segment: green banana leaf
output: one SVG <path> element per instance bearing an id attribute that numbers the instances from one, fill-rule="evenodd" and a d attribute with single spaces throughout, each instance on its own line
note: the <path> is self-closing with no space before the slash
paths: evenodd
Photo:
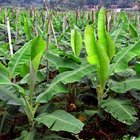
<path id="1" fill-rule="evenodd" d="M 31 36 L 29 27 L 28 22 L 26 17 L 24 17 L 24 33 L 25 31 L 27 41 L 29 41 L 33 38 Z"/>
<path id="2" fill-rule="evenodd" d="M 10 80 L 9 79 L 9 72 L 5 70 L 7 69 L 4 67 L 2 68 L 4 69 L 0 68 L 0 84 L 12 84 Z M 1 63 L 0 62 L 0 64 L 1 64 Z"/>
<path id="3" fill-rule="evenodd" d="M 10 78 L 12 78 L 19 74 L 20 74 L 22 66 L 23 66 L 23 64 L 28 62 L 30 58 L 31 49 L 32 41 L 27 42 L 20 50 L 19 50 L 15 53 L 14 54 L 11 58 L 10 63 L 9 61 L 8 66 L 10 74 Z"/>
<path id="4" fill-rule="evenodd" d="M 121 23 L 118 29 L 117 29 L 110 35 L 113 39 L 114 43 L 116 43 L 118 38 L 121 39 L 119 37 L 120 33 L 121 35 L 122 29 L 124 22 L 121 22 Z"/>
<path id="5" fill-rule="evenodd" d="M 115 46 L 112 39 L 108 33 L 107 34 L 106 27 L 106 12 L 105 8 L 102 8 L 99 13 L 98 18 L 98 43 L 104 50 L 109 58 L 110 61 L 113 57 L 115 53 Z"/>
<path id="6" fill-rule="evenodd" d="M 138 37 L 138 33 L 134 26 L 130 23 L 129 22 L 129 26 L 130 36 L 133 38 L 137 38 Z"/>
<path id="7" fill-rule="evenodd" d="M 30 68 L 28 62 L 24 64 L 21 69 L 20 75 L 21 77 L 25 77 L 29 72 L 30 74 Z"/>
<path id="8" fill-rule="evenodd" d="M 97 74 L 99 79 L 101 92 L 103 91 L 105 85 L 108 72 L 109 68 L 109 59 L 103 48 L 102 48 L 99 43 L 98 45 L 96 42 L 94 30 L 93 26 L 89 25 L 91 26 L 87 26 L 85 30 L 85 40 L 86 50 L 88 55 L 87 59 L 90 64 L 94 64 L 97 65 L 98 69 Z"/>
<path id="9" fill-rule="evenodd" d="M 68 68 L 75 69 L 80 67 L 80 65 L 69 59 L 64 57 L 62 57 L 56 54 L 50 53 L 48 53 L 43 56 L 46 60 L 48 60 L 53 63 L 57 66 L 59 67 Z"/>
<path id="10" fill-rule="evenodd" d="M 81 81 L 82 77 L 89 73 L 94 71 L 96 70 L 96 66 L 92 65 L 84 65 L 84 66 L 74 70 L 70 71 L 64 72 L 56 76 L 53 80 L 51 84 L 47 85 L 47 87 L 46 91 L 40 94 L 37 98 L 36 102 L 39 103 L 37 102 L 43 103 L 48 102 L 52 97 L 54 95 L 60 92 L 68 93 L 68 89 L 62 84 L 65 84 L 70 83 L 77 82 Z"/>
<path id="11" fill-rule="evenodd" d="M 58 110 L 50 114 L 42 114 L 37 117 L 36 120 L 38 123 L 42 123 L 46 125 L 46 126 L 52 130 L 57 131 L 64 131 L 71 132 L 75 134 L 79 133 L 82 129 L 84 125 L 84 124 L 77 119 L 75 117 L 68 113 L 62 110 Z"/>
<path id="12" fill-rule="evenodd" d="M 38 37 L 32 40 L 31 53 L 31 61 L 34 68 L 36 72 L 37 73 L 40 62 L 40 60 L 45 49 L 46 45 L 46 44 L 42 39 L 41 37 Z"/>
<path id="13" fill-rule="evenodd" d="M 136 62 L 135 69 L 136 72 L 139 77 L 140 75 L 140 62 Z"/>
<path id="14" fill-rule="evenodd" d="M 122 17 L 122 21 L 124 21 L 124 23 L 122 29 L 125 30 L 129 30 L 129 21 L 127 16 L 126 13 L 122 12 L 121 11 Z"/>
<path id="15" fill-rule="evenodd" d="M 14 116 L 9 114 L 6 112 L 2 115 L 2 118 L 0 124 L 0 133 L 2 134 L 6 133 L 10 130 L 11 126 L 11 122 L 13 122 L 14 118 Z"/>
<path id="16" fill-rule="evenodd" d="M 106 35 L 108 44 L 107 48 L 108 46 L 108 56 L 110 60 L 111 61 L 115 54 L 115 45 L 110 35 L 106 32 Z"/>
<path id="17" fill-rule="evenodd" d="M 4 56 L 7 60 L 10 60 L 10 51 L 3 48 L 0 48 L 0 56 Z"/>
<path id="18" fill-rule="evenodd" d="M 108 52 L 108 48 L 107 47 L 108 43 L 106 37 L 106 10 L 107 9 L 103 8 L 99 11 L 98 18 L 98 42 L 100 45 L 100 47 L 101 45 L 108 56 L 109 56 Z"/>
<path id="19" fill-rule="evenodd" d="M 127 47 L 123 49 L 118 53 L 116 55 L 114 58 L 110 67 L 109 74 L 108 74 L 109 76 L 114 74 L 115 73 L 122 71 L 128 68 L 128 63 L 131 59 L 140 54 L 140 41 L 137 42 L 137 43 L 131 46 Z"/>
<path id="20" fill-rule="evenodd" d="M 41 37 L 35 37 L 37 38 L 33 39 L 31 49 L 31 53 L 30 68 L 30 96 L 33 95 L 35 84 L 37 75 L 38 69 L 40 62 L 40 60 L 45 49 L 46 45 L 46 44 L 42 39 Z"/>
<path id="21" fill-rule="evenodd" d="M 75 56 L 78 57 L 79 57 L 82 47 L 82 37 L 80 33 L 77 29 L 73 29 L 71 33 L 71 46 Z"/>
<path id="22" fill-rule="evenodd" d="M 24 102 L 22 98 L 20 96 L 18 90 L 11 85 L 0 85 L 0 99 L 7 102 L 7 104 L 15 105 L 22 106 L 23 107 L 25 103 Z"/>
<path id="23" fill-rule="evenodd" d="M 136 120 L 137 118 L 133 116 L 138 114 L 136 112 L 134 108 L 134 107 L 131 106 L 131 104 L 130 100 L 113 99 L 110 98 L 106 100 L 99 100 L 99 103 L 102 108 L 106 110 L 104 111 L 111 113 L 111 115 L 121 122 L 126 124 L 129 125 L 133 124 Z"/>
<path id="24" fill-rule="evenodd" d="M 9 72 L 8 68 L 6 67 L 0 62 L 0 69 L 2 69 L 8 72 Z"/>
<path id="25" fill-rule="evenodd" d="M 23 131 L 22 130 L 21 135 L 20 137 L 15 139 L 16 140 L 37 140 L 36 137 L 36 131 L 30 131 L 32 132 L 24 131 Z"/>
<path id="26" fill-rule="evenodd" d="M 140 90 L 140 85 L 139 87 L 140 83 L 139 85 L 140 81 L 140 77 L 133 77 L 129 78 L 126 80 L 122 82 L 117 83 L 111 86 L 111 90 L 112 90 L 119 93 L 125 93 L 129 90 L 133 89 L 137 89 Z"/>

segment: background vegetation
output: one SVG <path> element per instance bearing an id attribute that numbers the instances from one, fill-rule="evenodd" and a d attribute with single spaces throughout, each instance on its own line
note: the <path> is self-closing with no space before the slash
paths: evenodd
<path id="1" fill-rule="evenodd" d="M 82 8 L 85 5 L 97 5 L 104 6 L 108 8 L 112 5 L 118 5 L 118 7 L 123 8 L 128 8 L 133 6 L 135 1 L 136 2 L 140 0 L 75 0 L 77 1 L 73 0 L 46 0 L 46 1 L 50 6 L 50 7 L 54 8 L 55 7 L 60 7 L 64 6 L 62 7 L 75 8 L 80 8 L 78 7 Z M 43 4 L 43 0 L 11 0 L 13 1 L 9 0 L 0 0 L 0 2 L 2 6 L 6 6 L 7 4 L 7 6 L 13 4 L 11 5 L 16 5 L 21 4 L 19 5 L 24 6 L 28 4 Z"/>

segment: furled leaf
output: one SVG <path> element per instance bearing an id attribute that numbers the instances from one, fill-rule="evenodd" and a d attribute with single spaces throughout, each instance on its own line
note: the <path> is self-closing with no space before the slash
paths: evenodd
<path id="1" fill-rule="evenodd" d="M 87 58 L 89 62 L 89 63 L 98 65 L 99 62 L 98 57 L 98 51 L 96 43 L 96 37 L 95 33 L 94 28 L 92 25 L 88 25 L 85 30 L 85 36 L 84 34 L 85 41 L 86 49 L 88 56 L 88 58 Z"/>
<path id="2" fill-rule="evenodd" d="M 138 33 L 135 28 L 131 23 L 129 23 L 129 27 L 130 35 L 132 38 L 137 38 L 138 37 Z"/>
<path id="3" fill-rule="evenodd" d="M 107 43 L 108 44 L 106 37 L 106 10 L 107 9 L 103 8 L 99 11 L 98 20 L 98 42 L 100 45 L 101 46 L 102 46 L 107 55 L 108 53 Z"/>
<path id="4" fill-rule="evenodd" d="M 24 17 L 24 31 L 26 35 L 26 39 L 29 41 L 32 39 L 30 33 L 30 31 L 28 23 L 27 18 Z"/>
<path id="5" fill-rule="evenodd" d="M 84 124 L 77 119 L 73 116 L 70 114 L 62 110 L 58 110 L 50 114 L 43 114 L 39 115 L 36 119 L 38 123 L 42 123 L 46 125 L 46 126 L 52 130 L 57 131 L 66 131 L 71 132 L 76 134 L 80 132 L 82 129 L 84 125 Z"/>
<path id="6" fill-rule="evenodd" d="M 111 89 L 116 92 L 121 93 L 126 93 L 128 90 L 133 89 L 139 89 L 140 91 L 140 86 L 139 85 L 140 81 L 140 77 L 132 77 L 122 82 L 117 83 L 111 86 Z"/>
<path id="7" fill-rule="evenodd" d="M 98 20 L 98 43 L 104 50 L 109 58 L 110 61 L 113 57 L 115 53 L 115 46 L 113 41 L 110 35 L 107 33 L 106 28 L 106 12 L 105 8 L 102 8 L 99 13 Z"/>
<path id="8" fill-rule="evenodd" d="M 112 116 L 115 117 L 115 118 L 123 123 L 130 125 L 134 123 L 135 122 L 137 118 L 133 116 L 138 114 L 135 111 L 134 107 L 131 106 L 131 104 L 130 100 L 113 99 L 109 98 L 111 99 L 103 100 L 99 100 L 99 103 L 101 107 L 105 109 L 105 111 L 111 113 Z"/>
<path id="9" fill-rule="evenodd" d="M 90 64 L 95 64 L 100 69 L 97 72 L 98 77 L 100 82 L 100 86 L 101 90 L 103 90 L 106 82 L 107 75 L 109 68 L 109 59 L 103 48 L 104 47 L 102 47 L 98 44 L 96 43 L 95 34 L 93 26 L 89 25 L 91 26 L 87 26 L 85 30 L 85 40 L 86 48 L 88 56 L 88 58 L 87 59 Z"/>
<path id="10" fill-rule="evenodd" d="M 99 45 L 98 46 L 98 50 L 99 60 L 100 64 L 98 65 L 100 65 L 99 72 L 100 88 L 101 92 L 103 92 L 106 82 L 107 78 L 107 76 L 109 69 L 109 59 L 107 55 L 104 51 L 102 47 Z"/>
<path id="11" fill-rule="evenodd" d="M 64 72 L 60 74 L 55 77 L 50 85 L 47 85 L 47 87 L 46 91 L 40 94 L 37 98 L 37 102 L 44 103 L 49 101 L 52 97 L 54 95 L 60 92 L 68 92 L 67 88 L 62 84 L 65 84 L 70 83 L 77 82 L 81 81 L 82 77 L 91 72 L 95 71 L 96 69 L 96 67 L 92 65 L 86 65 L 84 66 L 79 68 L 72 71 L 70 71 Z"/>
<path id="12" fill-rule="evenodd" d="M 34 68 L 36 72 L 37 73 L 40 61 L 41 58 L 46 46 L 46 44 L 42 39 L 41 37 L 38 37 L 32 40 L 31 51 L 31 61 Z"/>
<path id="13" fill-rule="evenodd" d="M 115 45 L 110 35 L 106 32 L 106 34 L 108 45 L 108 55 L 111 62 L 112 57 L 113 58 L 115 54 Z"/>
<path id="14" fill-rule="evenodd" d="M 122 71 L 128 68 L 128 63 L 131 59 L 140 54 L 140 41 L 137 42 L 137 43 L 131 46 L 125 48 L 118 53 L 116 55 L 114 58 L 110 67 L 109 75 L 111 75 L 118 72 Z"/>
<path id="15" fill-rule="evenodd" d="M 82 38 L 80 33 L 77 29 L 73 29 L 71 33 L 71 46 L 75 56 L 77 57 L 81 54 L 80 53 L 82 46 Z"/>

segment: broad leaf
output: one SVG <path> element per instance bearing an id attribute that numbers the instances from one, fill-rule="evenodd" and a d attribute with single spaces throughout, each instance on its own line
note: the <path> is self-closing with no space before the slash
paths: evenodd
<path id="1" fill-rule="evenodd" d="M 24 101 L 23 100 L 20 96 L 18 92 L 13 86 L 9 85 L 0 85 L 0 99 L 7 102 L 7 104 L 18 105 L 20 106 L 24 106 Z"/>
<path id="2" fill-rule="evenodd" d="M 110 98 L 111 99 L 104 100 L 100 100 L 99 103 L 101 107 L 105 109 L 105 111 L 111 113 L 112 116 L 115 117 L 115 118 L 123 123 L 125 123 L 129 125 L 133 124 L 136 120 L 138 118 L 134 117 L 134 115 L 138 115 L 137 114 L 134 109 L 135 108 L 131 106 L 131 104 L 130 100 L 113 99 Z"/>
<path id="3" fill-rule="evenodd" d="M 80 67 L 80 65 L 79 65 L 73 61 L 67 58 L 63 57 L 60 56 L 56 54 L 49 53 L 43 56 L 43 57 L 53 63 L 57 66 L 59 67 L 68 68 L 75 69 Z"/>
<path id="4" fill-rule="evenodd" d="M 62 84 L 65 84 L 70 83 L 77 82 L 81 81 L 82 77 L 91 72 L 95 71 L 96 69 L 96 67 L 92 65 L 86 65 L 82 67 L 75 70 L 71 71 L 64 72 L 60 74 L 55 77 L 50 85 L 47 85 L 47 87 L 46 91 L 40 94 L 37 98 L 37 102 L 44 103 L 49 101 L 52 97 L 54 95 L 60 92 L 68 92 L 67 88 Z"/>
<path id="5" fill-rule="evenodd" d="M 27 43 L 19 50 L 13 55 L 9 63 L 8 62 L 8 66 L 10 73 L 10 77 L 12 78 L 19 74 L 20 74 L 22 66 L 23 66 L 23 64 L 28 62 L 30 58 L 30 54 L 31 50 L 32 41 L 30 41 Z"/>
<path id="6" fill-rule="evenodd" d="M 4 66 L 2 70 L 2 68 L 0 68 L 0 84 L 12 84 L 10 80 L 9 79 L 9 74 L 6 70 Z M 2 64 L 1 67 L 3 66 Z M 1 64 L 1 63 L 0 62 L 0 64 Z"/>
<path id="7" fill-rule="evenodd" d="M 73 29 L 71 33 L 71 46 L 75 56 L 77 57 L 81 54 L 80 53 L 82 46 L 82 37 L 80 33 L 77 29 Z"/>
<path id="8" fill-rule="evenodd" d="M 32 131 L 30 132 L 26 131 L 22 131 L 21 134 L 22 135 L 18 138 L 14 140 L 37 140 L 35 136 L 36 135 L 36 131 Z"/>
<path id="9" fill-rule="evenodd" d="M 140 77 L 132 77 L 122 82 L 117 83 L 114 85 L 112 85 L 111 89 L 116 92 L 121 93 L 125 93 L 129 90 L 132 89 L 136 89 L 140 90 L 140 83 L 139 85 L 140 81 Z"/>
<path id="10" fill-rule="evenodd" d="M 3 133 L 1 134 L 6 133 L 10 130 L 11 126 L 12 121 L 13 123 L 14 116 L 11 115 L 5 112 L 5 114 L 4 112 L 0 123 L 0 133 Z"/>
<path id="11" fill-rule="evenodd" d="M 0 56 L 4 56 L 7 60 L 10 60 L 10 52 L 7 50 L 3 48 L 0 48 Z"/>
<path id="12" fill-rule="evenodd" d="M 80 132 L 82 129 L 84 125 L 84 124 L 77 119 L 73 116 L 70 114 L 62 110 L 58 110 L 50 114 L 45 114 L 39 115 L 36 119 L 38 123 L 42 123 L 46 125 L 46 126 L 52 130 L 57 131 L 66 131 L 71 132 L 76 134 Z"/>
<path id="13" fill-rule="evenodd" d="M 107 75 L 113 75 L 113 74 L 124 70 L 128 68 L 128 63 L 131 59 L 140 54 L 140 42 L 139 40 L 136 44 L 125 48 L 118 53 L 116 55 L 113 60 L 112 65 L 111 63 L 109 74 Z"/>

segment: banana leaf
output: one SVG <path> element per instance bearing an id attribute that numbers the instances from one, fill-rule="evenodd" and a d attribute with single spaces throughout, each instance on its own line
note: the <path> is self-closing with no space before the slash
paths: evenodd
<path id="1" fill-rule="evenodd" d="M 102 8 L 99 13 L 98 18 L 98 43 L 104 50 L 109 58 L 110 61 L 113 57 L 115 53 L 115 46 L 112 39 L 108 33 L 107 34 L 106 27 L 106 12 L 105 8 Z"/>
<path id="2" fill-rule="evenodd" d="M 10 74 L 10 78 L 12 78 L 19 74 L 20 74 L 22 66 L 23 66 L 23 64 L 28 62 L 30 58 L 31 49 L 32 41 L 27 42 L 20 50 L 19 50 L 15 53 L 14 54 L 11 58 L 10 63 L 9 61 L 8 66 Z"/>
<path id="3" fill-rule="evenodd" d="M 140 77 L 135 76 L 135 77 L 128 78 L 128 79 L 122 82 L 117 83 L 111 86 L 111 89 L 116 92 L 121 93 L 125 93 L 130 90 L 132 89 L 136 89 L 140 90 L 140 86 L 139 85 L 140 81 Z"/>
<path id="4" fill-rule="evenodd" d="M 128 68 L 128 63 L 131 59 L 140 54 L 140 41 L 137 42 L 137 43 L 131 46 L 127 47 L 123 49 L 118 53 L 116 55 L 114 58 L 110 67 L 109 74 L 107 75 L 113 75 L 113 74 L 124 70 Z"/>
<path id="5" fill-rule="evenodd" d="M 80 54 L 80 52 L 82 48 L 82 37 L 80 33 L 77 29 L 73 29 L 71 33 L 71 46 L 75 56 L 78 57 Z"/>
<path id="6" fill-rule="evenodd" d="M 53 63 L 57 66 L 59 67 L 68 68 L 75 69 L 80 67 L 80 65 L 69 59 L 64 57 L 62 57 L 56 54 L 51 53 L 47 53 L 47 54 L 43 56 L 46 60 L 48 60 Z"/>
<path id="7" fill-rule="evenodd" d="M 53 80 L 51 84 L 47 85 L 47 87 L 46 91 L 40 94 L 37 98 L 36 102 L 43 103 L 48 102 L 52 97 L 54 95 L 60 92 L 68 93 L 68 89 L 62 84 L 65 84 L 70 83 L 77 82 L 81 81 L 82 77 L 89 73 L 94 71 L 96 70 L 96 66 L 92 65 L 86 65 L 84 66 L 79 68 L 71 71 L 64 72 L 56 76 Z"/>
<path id="8" fill-rule="evenodd" d="M 134 116 L 138 114 L 136 112 L 134 108 L 134 107 L 131 106 L 131 104 L 130 100 L 114 99 L 108 98 L 110 99 L 104 100 L 99 100 L 99 103 L 102 108 L 107 112 L 111 113 L 112 116 L 123 123 L 124 123 L 128 125 L 129 125 L 133 124 L 136 120 L 137 118 Z"/>
<path id="9" fill-rule="evenodd" d="M 0 99 L 7 102 L 7 104 L 15 105 L 22 106 L 23 107 L 25 103 L 24 104 L 23 98 L 21 98 L 19 93 L 18 90 L 11 85 L 0 85 Z"/>
<path id="10" fill-rule="evenodd" d="M 129 23 L 129 27 L 130 35 L 132 38 L 137 38 L 138 37 L 138 33 L 135 28 L 131 23 Z"/>
<path id="11" fill-rule="evenodd" d="M 109 68 L 109 59 L 103 48 L 102 48 L 99 43 L 98 45 L 96 42 L 94 30 L 93 26 L 89 25 L 91 26 L 87 26 L 85 30 L 85 40 L 86 48 L 88 56 L 87 59 L 90 64 L 94 64 L 97 65 L 98 69 L 97 74 L 99 79 L 101 92 L 102 94 L 105 85 L 108 72 Z"/>
<path id="12" fill-rule="evenodd" d="M 71 132 L 75 134 L 79 133 L 82 129 L 84 125 L 84 124 L 77 119 L 75 117 L 68 113 L 62 110 L 58 110 L 50 114 L 42 114 L 37 117 L 36 120 L 38 123 L 42 123 L 46 125 L 46 126 L 52 130 L 57 131 L 64 131 Z"/>

